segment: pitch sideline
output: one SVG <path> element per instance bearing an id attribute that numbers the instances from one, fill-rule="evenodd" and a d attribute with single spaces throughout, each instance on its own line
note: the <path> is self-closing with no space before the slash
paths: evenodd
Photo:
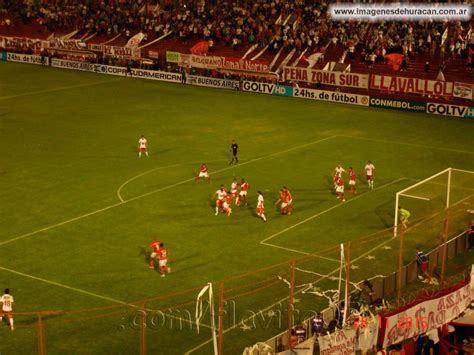
<path id="1" fill-rule="evenodd" d="M 7 268 L 0 266 L 0 270 L 8 272 L 38 281 L 39 281 L 59 287 L 80 293 L 97 298 L 105 300 L 110 302 L 119 304 L 140 310 L 142 308 L 137 305 L 129 303 L 112 298 L 87 291 L 49 280 L 31 275 Z M 163 313 L 167 317 L 181 321 L 187 322 L 191 324 L 195 323 L 184 318 L 174 316 L 169 314 Z M 205 324 L 199 324 L 206 328 L 212 329 L 212 327 Z M 156 310 L 146 308 L 146 311 L 152 312 Z"/>

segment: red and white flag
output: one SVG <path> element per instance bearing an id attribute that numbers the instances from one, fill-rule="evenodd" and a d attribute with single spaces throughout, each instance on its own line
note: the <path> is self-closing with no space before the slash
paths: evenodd
<path id="1" fill-rule="evenodd" d="M 131 48 L 138 47 L 138 46 L 145 36 L 145 34 L 141 32 L 138 33 L 129 39 L 129 40 L 125 46 Z"/>

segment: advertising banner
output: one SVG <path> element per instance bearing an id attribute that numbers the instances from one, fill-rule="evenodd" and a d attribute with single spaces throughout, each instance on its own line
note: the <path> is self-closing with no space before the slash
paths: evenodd
<path id="1" fill-rule="evenodd" d="M 470 305 L 471 300 L 470 283 L 442 296 L 419 303 L 399 313 L 386 317 L 382 317 L 382 325 L 384 333 L 383 346 L 385 348 L 393 344 L 399 343 L 407 339 L 411 339 L 418 335 L 438 328 L 449 322 L 457 317 Z"/>
<path id="2" fill-rule="evenodd" d="M 180 61 L 180 54 L 181 53 L 177 52 L 166 51 L 166 61 L 172 63 L 179 63 Z"/>
<path id="3" fill-rule="evenodd" d="M 401 100 L 392 99 L 384 98 L 370 97 L 370 107 L 375 107 L 393 109 L 408 111 L 426 112 L 426 102 L 416 102 Z"/>
<path id="4" fill-rule="evenodd" d="M 427 103 L 426 113 L 430 113 L 440 115 L 444 115 L 448 116 L 459 117 L 472 118 L 472 111 L 470 107 L 466 106 L 454 105 L 450 104 L 438 103 Z"/>
<path id="5" fill-rule="evenodd" d="M 283 78 L 287 81 L 300 81 L 310 83 L 319 83 L 325 85 L 329 85 L 346 87 L 365 88 L 369 87 L 369 74 L 362 74 L 316 70 L 307 68 L 293 67 L 284 67 L 283 72 Z"/>
<path id="6" fill-rule="evenodd" d="M 43 64 L 41 58 L 41 56 L 33 55 L 21 54 L 11 53 L 7 53 L 6 61 L 25 63 L 30 64 L 42 65 Z M 45 57 L 44 60 L 44 65 L 48 65 L 49 63 L 49 58 Z"/>
<path id="7" fill-rule="evenodd" d="M 58 59 L 52 59 L 51 66 L 61 68 L 92 72 L 120 76 L 125 76 L 127 71 L 126 67 L 121 67 L 98 64 L 83 62 L 70 61 Z M 176 73 L 139 69 L 132 69 L 132 76 L 137 78 L 180 83 L 181 81 L 181 74 Z"/>
<path id="8" fill-rule="evenodd" d="M 248 81 L 244 81 L 242 85 L 242 91 L 254 92 L 272 95 L 281 96 L 293 96 L 293 88 L 288 86 L 279 85 L 279 84 L 268 83 L 264 83 Z"/>
<path id="9" fill-rule="evenodd" d="M 186 78 L 187 84 L 209 87 L 225 89 L 232 89 L 236 90 L 239 89 L 239 81 L 235 80 L 206 77 L 190 75 Z"/>
<path id="10" fill-rule="evenodd" d="M 473 100 L 473 85 L 471 84 L 456 82 L 454 82 L 453 95 L 455 97 L 469 100 Z"/>
<path id="11" fill-rule="evenodd" d="M 299 88 L 293 88 L 293 97 L 297 97 L 302 98 L 315 100 L 336 102 L 350 104 L 365 106 L 369 106 L 369 96 L 363 95 L 354 94 L 329 91 L 311 89 Z"/>
<path id="12" fill-rule="evenodd" d="M 439 96 L 452 96 L 453 92 L 453 83 L 451 82 L 432 80 L 428 80 L 416 78 L 411 78 L 394 76 L 374 75 L 370 75 L 370 88 L 374 90 L 381 90 L 404 94 L 436 95 Z"/>

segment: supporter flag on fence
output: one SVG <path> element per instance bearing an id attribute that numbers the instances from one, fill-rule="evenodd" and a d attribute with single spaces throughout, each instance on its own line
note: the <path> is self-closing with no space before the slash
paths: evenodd
<path id="1" fill-rule="evenodd" d="M 393 53 L 385 56 L 386 59 L 389 66 L 390 65 L 392 69 L 392 70 L 396 71 L 400 70 L 401 65 L 403 61 L 404 56 L 401 54 L 397 53 Z"/>
<path id="2" fill-rule="evenodd" d="M 190 51 L 192 54 L 199 55 L 203 55 L 208 53 L 209 45 L 207 41 L 200 41 L 192 47 L 191 46 Z"/>
<path id="3" fill-rule="evenodd" d="M 315 52 L 317 53 L 314 53 L 307 57 L 305 56 L 304 55 L 302 59 L 308 62 L 308 68 L 312 68 L 317 62 L 319 59 L 323 54 L 324 53 L 319 52 Z"/>
<path id="4" fill-rule="evenodd" d="M 145 36 L 145 34 L 141 32 L 138 33 L 129 39 L 129 40 L 125 46 L 125 47 L 132 48 L 138 47 L 138 46 Z"/>

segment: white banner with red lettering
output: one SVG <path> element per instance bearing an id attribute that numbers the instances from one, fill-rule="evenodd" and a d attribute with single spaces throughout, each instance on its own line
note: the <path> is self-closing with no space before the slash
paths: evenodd
<path id="1" fill-rule="evenodd" d="M 21 49 L 36 49 L 38 50 L 42 48 L 49 48 L 49 41 L 36 39 L 32 39 L 24 37 L 10 37 L 0 36 L 0 47 L 10 49 L 8 48 Z"/>
<path id="2" fill-rule="evenodd" d="M 243 59 L 236 59 L 217 56 L 207 56 L 179 53 L 178 64 L 183 67 L 189 67 L 211 69 L 219 69 L 236 70 L 245 71 L 268 72 L 270 69 L 268 65 L 260 62 Z"/>
<path id="3" fill-rule="evenodd" d="M 124 47 L 114 46 L 104 45 L 103 48 L 103 52 L 104 56 L 107 56 L 123 58 L 127 59 L 136 58 L 140 58 L 140 54 L 141 52 L 139 48 L 134 48 Z"/>
<path id="4" fill-rule="evenodd" d="M 66 40 L 59 38 L 53 38 L 53 39 L 49 41 L 49 44 L 50 48 L 54 48 L 68 50 L 86 50 L 87 48 L 87 44 L 83 41 L 70 39 Z"/>
<path id="5" fill-rule="evenodd" d="M 355 354 L 356 352 L 357 337 L 356 330 L 352 328 L 353 329 L 343 329 L 327 335 L 318 337 L 318 341 L 320 348 L 320 355 L 348 355 Z"/>
<path id="6" fill-rule="evenodd" d="M 440 327 L 454 319 L 470 305 L 471 301 L 470 283 L 445 295 L 419 303 L 404 311 L 387 317 L 382 317 L 382 326 L 386 329 L 382 329 L 384 333 L 383 340 L 383 347 L 385 348 L 393 344 L 396 344 L 421 334 Z"/>
<path id="7" fill-rule="evenodd" d="M 283 78 L 287 81 L 300 81 L 310 83 L 319 83 L 325 85 L 330 85 L 346 87 L 365 88 L 369 87 L 369 74 L 360 74 L 344 72 L 335 72 L 331 71 L 315 70 L 307 68 L 293 67 L 284 67 L 283 72 Z"/>
<path id="8" fill-rule="evenodd" d="M 469 100 L 473 100 L 473 91 L 474 85 L 465 83 L 458 82 L 454 82 L 453 95 L 455 97 L 456 97 Z"/>
<path id="9" fill-rule="evenodd" d="M 451 82 L 413 78 L 393 76 L 375 75 L 370 75 L 370 89 L 387 91 L 399 94 L 420 94 L 425 95 L 448 96 L 452 96 L 453 92 L 453 83 Z"/>

